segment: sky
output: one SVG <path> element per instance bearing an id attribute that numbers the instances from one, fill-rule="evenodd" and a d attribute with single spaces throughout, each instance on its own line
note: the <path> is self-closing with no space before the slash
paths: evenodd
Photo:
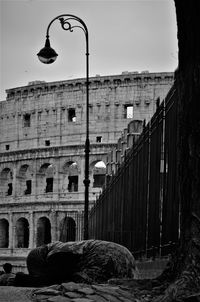
<path id="1" fill-rule="evenodd" d="M 164 72 L 172 72 L 177 68 L 178 62 L 177 29 L 174 0 L 72 0 L 20 0 L 0 0 L 0 101 L 7 99 L 5 89 L 25 86 L 32 81 L 38 80 L 50 82 L 85 77 L 86 72 L 85 61 L 85 37 L 81 29 L 75 28 L 73 32 L 66 31 L 61 28 L 59 21 L 55 21 L 50 27 L 50 37 L 51 45 L 59 55 L 54 64 L 42 64 L 37 57 L 39 50 L 44 47 L 47 26 L 54 17 L 63 14 L 72 14 L 82 19 L 87 26 L 89 34 L 89 76 L 102 75 L 111 75 L 120 74 L 125 71 L 131 72 L 135 71 Z"/>

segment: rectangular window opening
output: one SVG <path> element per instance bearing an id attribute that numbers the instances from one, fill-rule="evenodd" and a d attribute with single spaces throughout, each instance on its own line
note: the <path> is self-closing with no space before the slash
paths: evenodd
<path id="1" fill-rule="evenodd" d="M 71 122 L 76 122 L 76 112 L 74 108 L 70 108 L 69 110 L 68 108 L 68 121 Z"/>
<path id="2" fill-rule="evenodd" d="M 125 105 L 124 108 L 124 118 L 128 119 L 133 118 L 133 105 Z"/>
<path id="3" fill-rule="evenodd" d="M 53 192 L 53 178 L 47 178 L 46 181 L 46 193 L 51 192 Z"/>
<path id="4" fill-rule="evenodd" d="M 68 190 L 70 192 L 78 192 L 78 177 L 77 175 L 75 176 L 69 176 L 68 179 L 69 179 Z"/>
<path id="5" fill-rule="evenodd" d="M 7 194 L 8 196 L 12 195 L 13 188 L 12 183 L 8 183 L 8 189 Z"/>
<path id="6" fill-rule="evenodd" d="M 96 138 L 96 142 L 100 143 L 101 141 L 102 143 L 102 136 L 97 136 Z"/>
<path id="7" fill-rule="evenodd" d="M 30 114 L 26 114 L 23 116 L 24 126 L 25 127 L 30 127 L 31 121 L 31 115 Z"/>
<path id="8" fill-rule="evenodd" d="M 94 182 L 93 183 L 93 187 L 100 188 L 102 188 L 104 186 L 105 182 L 105 174 L 95 174 L 97 175 L 93 175 Z"/>
<path id="9" fill-rule="evenodd" d="M 26 182 L 26 186 L 25 195 L 31 194 L 32 188 L 32 181 L 31 180 L 27 180 Z"/>
<path id="10" fill-rule="evenodd" d="M 38 113 L 38 121 L 41 121 L 41 114 L 43 113 L 39 112 Z"/>
<path id="11" fill-rule="evenodd" d="M 7 151 L 8 150 L 10 149 L 10 145 L 6 145 L 5 147 Z"/>
<path id="12" fill-rule="evenodd" d="M 45 140 L 45 146 L 50 146 L 50 140 Z"/>

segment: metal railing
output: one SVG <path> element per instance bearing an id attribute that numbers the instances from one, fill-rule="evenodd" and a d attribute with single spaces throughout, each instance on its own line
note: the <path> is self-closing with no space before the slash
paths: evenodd
<path id="1" fill-rule="evenodd" d="M 179 238 L 179 206 L 177 188 L 177 93 L 175 87 L 172 87 L 166 98 L 158 108 L 151 120 L 144 128 L 142 133 L 137 141 L 126 155 L 123 162 L 118 169 L 115 175 L 110 177 L 106 187 L 96 202 L 95 206 L 91 209 L 89 219 L 89 234 L 91 238 L 113 241 L 129 248 L 138 258 L 143 256 L 148 257 L 164 256 L 171 252 Z"/>

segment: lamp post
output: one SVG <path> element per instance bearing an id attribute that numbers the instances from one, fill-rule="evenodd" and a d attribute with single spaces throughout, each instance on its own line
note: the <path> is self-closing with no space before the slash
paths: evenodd
<path id="1" fill-rule="evenodd" d="M 90 182 L 89 177 L 89 154 L 90 150 L 89 131 L 89 45 L 88 30 L 86 25 L 83 20 L 78 17 L 74 15 L 68 14 L 63 14 L 54 18 L 49 24 L 47 28 L 46 37 L 45 47 L 41 49 L 37 55 L 39 59 L 42 63 L 49 64 L 53 63 L 56 59 L 58 55 L 55 51 L 50 45 L 49 35 L 49 31 L 50 27 L 55 20 L 59 20 L 61 24 L 62 29 L 71 31 L 72 33 L 74 28 L 81 28 L 85 34 L 86 44 L 86 129 L 85 152 L 85 176 L 84 183 L 85 189 L 84 212 L 84 239 L 87 240 L 88 238 L 88 218 L 89 196 L 89 186 Z M 70 23 L 74 21 L 74 25 Z"/>

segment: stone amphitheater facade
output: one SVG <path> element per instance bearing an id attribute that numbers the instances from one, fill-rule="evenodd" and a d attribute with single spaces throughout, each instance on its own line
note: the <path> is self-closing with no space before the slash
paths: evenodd
<path id="1" fill-rule="evenodd" d="M 17 269 L 24 265 L 24 258 L 33 247 L 55 240 L 81 240 L 83 235 L 84 185 L 84 153 L 86 121 L 86 101 L 85 79 L 77 79 L 53 82 L 37 81 L 31 82 L 26 86 L 8 89 L 6 101 L 0 101 L 0 264 L 9 259 L 16 264 Z M 115 146 L 122 132 L 131 120 L 148 121 L 156 110 L 156 102 L 158 98 L 163 99 L 173 84 L 174 77 L 173 73 L 167 72 L 158 73 L 140 72 L 124 72 L 120 75 L 91 77 L 89 88 L 90 101 L 89 105 L 90 157 L 90 187 L 89 192 L 90 208 L 101 192 L 105 177 L 106 170 L 102 163 L 106 163 L 107 153 Z"/>

